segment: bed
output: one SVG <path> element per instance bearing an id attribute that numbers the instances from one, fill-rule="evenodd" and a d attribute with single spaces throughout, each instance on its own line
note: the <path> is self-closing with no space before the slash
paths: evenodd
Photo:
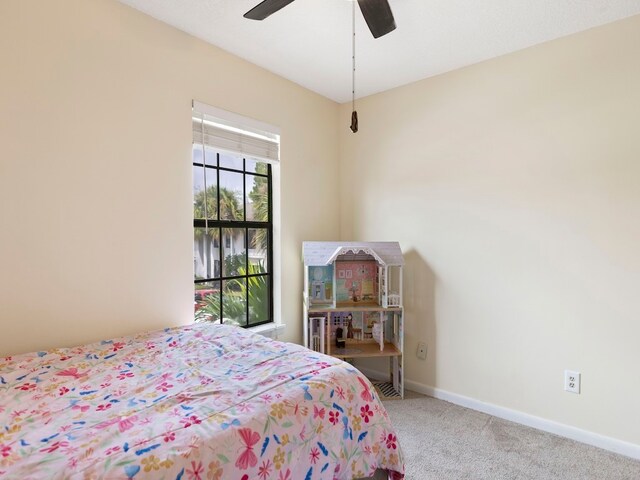
<path id="1" fill-rule="evenodd" d="M 64 348 L 0 358 L 0 477 L 22 479 L 105 479 L 266 480 L 349 479 L 370 476 L 378 469 L 388 470 L 390 479 L 403 479 L 404 466 L 400 447 L 386 412 L 369 381 L 349 364 L 292 344 L 275 341 L 233 326 L 198 323 L 70 348 Z"/>

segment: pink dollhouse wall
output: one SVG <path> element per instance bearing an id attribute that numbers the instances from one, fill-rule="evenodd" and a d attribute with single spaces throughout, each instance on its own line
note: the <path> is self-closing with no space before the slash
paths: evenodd
<path id="1" fill-rule="evenodd" d="M 336 275 L 338 302 L 378 301 L 378 267 L 376 261 L 354 262 L 346 262 L 338 261 L 335 263 L 336 269 Z"/>

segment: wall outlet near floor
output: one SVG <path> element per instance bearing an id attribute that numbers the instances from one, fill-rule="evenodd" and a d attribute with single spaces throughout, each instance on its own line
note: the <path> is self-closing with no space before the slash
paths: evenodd
<path id="1" fill-rule="evenodd" d="M 417 358 L 421 359 L 422 360 L 426 360 L 427 354 L 427 344 L 424 342 L 419 342 L 417 347 L 416 354 Z"/>
<path id="2" fill-rule="evenodd" d="M 573 393 L 580 394 L 580 388 L 581 374 L 575 371 L 565 370 L 564 375 L 564 390 Z"/>

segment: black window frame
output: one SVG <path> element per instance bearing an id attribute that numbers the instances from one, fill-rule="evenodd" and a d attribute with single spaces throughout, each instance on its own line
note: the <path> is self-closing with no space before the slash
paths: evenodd
<path id="1" fill-rule="evenodd" d="M 231 153 L 238 158 L 242 158 L 242 169 L 220 166 L 220 156 L 229 154 L 208 146 L 204 146 L 197 141 L 192 144 L 203 149 L 203 157 L 201 162 L 196 162 L 192 152 L 192 167 L 215 170 L 217 202 L 216 203 L 216 219 L 193 219 L 194 230 L 198 228 L 218 229 L 218 258 L 214 260 L 219 263 L 219 276 L 210 278 L 194 279 L 194 285 L 206 283 L 219 282 L 220 287 L 218 292 L 220 308 L 220 314 L 217 323 L 224 323 L 224 310 L 222 298 L 224 282 L 228 280 L 244 279 L 246 283 L 250 277 L 266 277 L 268 288 L 268 319 L 250 323 L 250 307 L 248 287 L 245 291 L 245 324 L 238 325 L 244 328 L 249 328 L 274 322 L 273 240 L 273 201 L 272 192 L 273 182 L 272 167 L 270 163 Z M 244 229 L 244 243 L 245 265 L 249 266 L 249 229 L 267 229 L 267 259 L 266 272 L 255 274 L 237 275 L 223 275 L 223 270 L 225 245 L 223 229 Z M 243 208 L 243 220 L 220 220 L 220 174 L 223 171 L 243 174 L 243 196 L 242 200 Z M 247 220 L 247 208 L 249 192 L 247 190 L 247 175 L 264 178 L 267 182 L 268 209 L 267 213 L 268 221 Z M 266 174 L 247 170 L 247 160 L 254 162 L 264 163 L 267 168 Z M 205 159 L 204 148 L 210 148 L 215 154 L 216 158 L 215 165 Z M 215 276 L 216 271 L 215 266 L 212 270 Z M 193 292 L 195 298 L 197 290 Z"/>

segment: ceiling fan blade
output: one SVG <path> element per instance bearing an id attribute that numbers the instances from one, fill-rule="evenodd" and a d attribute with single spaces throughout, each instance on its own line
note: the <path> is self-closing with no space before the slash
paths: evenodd
<path id="1" fill-rule="evenodd" d="M 374 38 L 378 38 L 396 29 L 396 25 L 388 0 L 358 0 L 359 7 Z"/>
<path id="2" fill-rule="evenodd" d="M 246 18 L 256 20 L 263 20 L 272 14 L 283 8 L 295 0 L 264 0 L 253 8 L 247 12 L 243 16 Z"/>

